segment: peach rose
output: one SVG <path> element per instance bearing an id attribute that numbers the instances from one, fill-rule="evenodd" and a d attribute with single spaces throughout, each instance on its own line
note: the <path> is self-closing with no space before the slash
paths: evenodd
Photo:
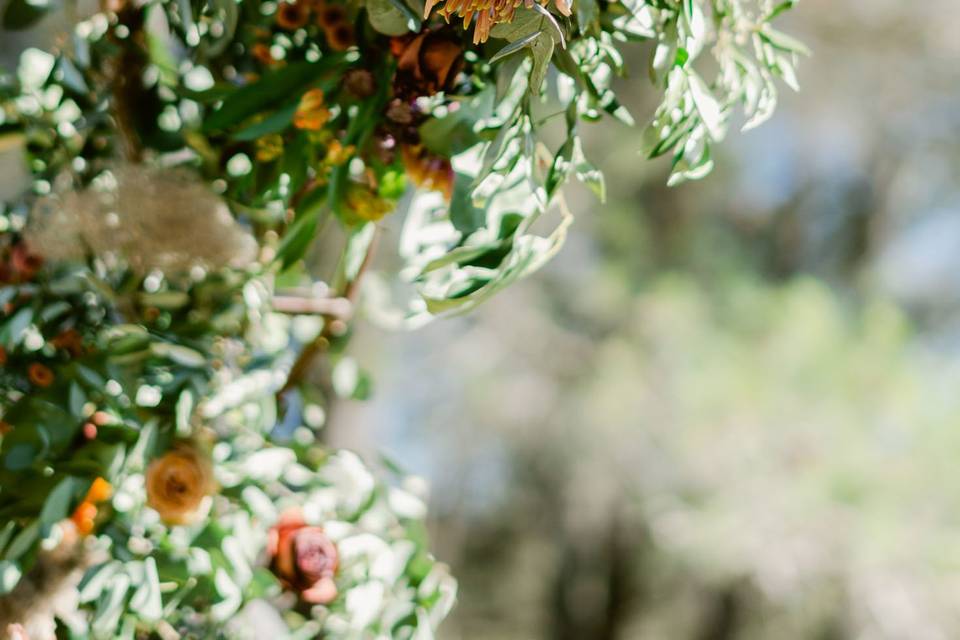
<path id="1" fill-rule="evenodd" d="M 337 590 L 334 580 L 339 561 L 337 548 L 321 527 L 307 525 L 299 509 L 293 509 L 282 514 L 279 521 L 270 529 L 267 550 L 271 558 L 271 569 L 281 580 L 287 588 L 297 591 L 305 602 L 316 604 L 328 604 L 336 598 Z"/>
<path id="2" fill-rule="evenodd" d="M 173 525 L 186 524 L 192 521 L 205 496 L 211 494 L 214 489 L 211 466 L 209 460 L 190 446 L 178 446 L 152 462 L 147 469 L 146 476 L 147 504 L 158 512 L 165 523 Z"/>

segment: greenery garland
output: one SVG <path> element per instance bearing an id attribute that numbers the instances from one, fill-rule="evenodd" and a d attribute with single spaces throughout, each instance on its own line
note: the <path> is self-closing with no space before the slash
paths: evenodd
<path id="1" fill-rule="evenodd" d="M 556 2 L 371 0 L 365 2 L 226 0 L 107 0 L 50 53 L 28 49 L 16 74 L 0 80 L 0 141 L 25 156 L 32 178 L 0 215 L 0 628 L 14 637 L 132 638 L 223 637 L 428 638 L 451 607 L 456 585 L 427 549 L 421 484 L 385 463 L 387 482 L 349 452 L 326 450 L 316 436 L 332 394 L 362 398 L 368 382 L 343 355 L 362 277 L 370 271 L 382 217 L 404 211 L 395 276 L 370 280 L 374 317 L 409 326 L 443 314 L 466 311 L 542 264 L 560 248 L 571 218 L 559 188 L 575 176 L 604 198 L 603 176 L 584 155 L 579 129 L 605 113 L 632 124 L 610 87 L 626 69 L 618 46 L 636 40 L 653 42 L 649 74 L 663 98 L 646 131 L 643 155 L 672 157 L 671 184 L 703 176 L 712 166 L 711 143 L 721 140 L 738 106 L 749 128 L 769 117 L 776 100 L 775 77 L 796 86 L 794 64 L 805 48 L 769 25 L 791 2 L 732 0 L 649 0 Z M 6 27 L 25 26 L 42 14 L 36 4 L 14 0 L 3 15 Z M 321 355 L 343 373 L 319 393 L 308 377 Z M 335 245 L 339 260 L 325 276 L 313 265 Z M 713 58 L 711 81 L 697 67 L 705 51 Z M 560 140 L 544 134 L 556 123 Z"/>

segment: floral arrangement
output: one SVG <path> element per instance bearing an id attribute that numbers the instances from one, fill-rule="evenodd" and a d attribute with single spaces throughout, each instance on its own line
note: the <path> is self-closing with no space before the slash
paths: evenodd
<path id="1" fill-rule="evenodd" d="M 473 0 L 262 1 L 258 0 L 110 1 L 79 21 L 54 52 L 25 51 L 16 74 L 0 78 L 0 150 L 29 168 L 27 183 L 6 197 L 0 220 L 0 630 L 15 638 L 176 638 L 180 637 L 429 638 L 451 607 L 457 586 L 427 549 L 423 484 L 386 461 L 372 472 L 356 455 L 320 444 L 324 410 L 337 397 L 363 398 L 370 383 L 344 352 L 363 279 L 371 317 L 403 327 L 469 309 L 544 263 L 561 245 L 571 218 L 559 188 L 575 177 L 604 197 L 603 176 L 584 155 L 579 128 L 605 113 L 632 124 L 610 87 L 626 68 L 618 46 L 631 41 L 651 42 L 650 78 L 663 97 L 646 131 L 643 155 L 672 157 L 671 183 L 703 176 L 712 166 L 711 151 L 739 107 L 749 128 L 769 117 L 776 100 L 775 77 L 795 87 L 794 64 L 804 47 L 769 24 L 792 3 L 738 0 L 511 1 Z M 383 273 L 372 271 L 373 253 L 389 217 L 399 222 L 396 256 Z M 43 8 L 13 0 L 2 17 L 9 28 L 29 24 Z M 706 51 L 715 77 L 705 81 L 697 67 Z M 314 380 L 318 368 L 334 382 Z"/>

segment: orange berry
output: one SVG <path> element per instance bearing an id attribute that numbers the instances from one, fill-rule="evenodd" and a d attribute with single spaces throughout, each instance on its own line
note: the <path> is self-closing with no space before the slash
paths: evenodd
<path id="1" fill-rule="evenodd" d="M 54 374 L 50 368 L 40 363 L 32 363 L 28 368 L 28 378 L 30 382 L 39 387 L 45 388 L 50 386 L 53 382 L 55 377 Z"/>
<path id="2" fill-rule="evenodd" d="M 97 514 L 97 509 L 95 505 L 90 502 L 84 501 L 79 505 L 71 516 L 71 520 L 77 528 L 78 532 L 84 535 L 88 535 L 93 531 L 95 523 L 94 520 Z"/>
<path id="3" fill-rule="evenodd" d="M 102 477 L 97 477 L 92 484 L 88 491 L 85 502 L 96 503 L 107 501 L 112 495 L 113 491 L 112 485 Z"/>

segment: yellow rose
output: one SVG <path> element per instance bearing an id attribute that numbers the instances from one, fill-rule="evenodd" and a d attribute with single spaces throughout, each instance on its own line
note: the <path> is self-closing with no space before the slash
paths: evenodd
<path id="1" fill-rule="evenodd" d="M 158 512 L 165 523 L 173 525 L 190 523 L 195 517 L 204 497 L 213 492 L 214 488 L 211 465 L 208 459 L 194 449 L 188 446 L 179 446 L 152 462 L 147 469 L 146 478 L 147 504 Z"/>

